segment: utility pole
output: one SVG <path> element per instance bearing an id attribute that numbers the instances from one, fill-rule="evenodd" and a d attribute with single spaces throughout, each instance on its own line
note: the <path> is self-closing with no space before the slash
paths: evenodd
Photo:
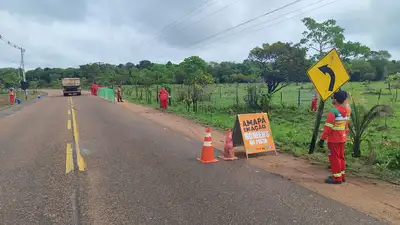
<path id="1" fill-rule="evenodd" d="M 0 40 L 4 42 L 10 46 L 14 48 L 19 50 L 21 55 L 20 70 L 22 74 L 23 82 L 26 86 L 26 79 L 24 65 L 24 57 L 25 49 L 7 40 L 0 34 Z M 25 98 L 27 101 L 27 91 L 25 87 L 24 90 Z"/>
<path id="2" fill-rule="evenodd" d="M 21 58 L 20 67 L 24 83 L 25 81 L 26 83 L 26 78 L 24 66 L 24 57 L 25 49 L 24 49 L 20 47 L 19 50 L 20 48 Z M 24 90 L 25 100 L 29 99 L 28 98 L 27 91 L 26 89 Z"/>

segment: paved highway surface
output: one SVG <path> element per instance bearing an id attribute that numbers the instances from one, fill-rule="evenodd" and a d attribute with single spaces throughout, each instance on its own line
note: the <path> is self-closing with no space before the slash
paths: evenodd
<path id="1" fill-rule="evenodd" d="M 196 159 L 199 155 L 202 144 L 158 125 L 128 111 L 116 104 L 109 103 L 98 97 L 86 96 L 72 97 L 48 96 L 32 104 L 27 105 L 11 115 L 0 111 L 0 224 L 175 224 L 353 224 L 377 224 L 384 223 L 341 204 L 318 195 L 278 176 L 261 170 L 246 164 L 246 160 L 205 165 L 199 163 Z M 72 157 L 68 151 L 67 146 L 71 147 Z M 81 153 L 74 153 L 78 146 Z M 68 172 L 73 166 L 77 171 Z M 86 172 L 78 171 L 86 166 Z"/>

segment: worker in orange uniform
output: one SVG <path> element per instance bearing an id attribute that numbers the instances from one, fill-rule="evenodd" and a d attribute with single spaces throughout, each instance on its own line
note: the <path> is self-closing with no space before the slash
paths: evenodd
<path id="1" fill-rule="evenodd" d="M 9 95 L 9 100 L 11 105 L 13 105 L 15 102 L 15 93 L 13 88 L 10 88 Z"/>
<path id="2" fill-rule="evenodd" d="M 97 87 L 98 89 L 96 82 L 94 82 L 91 87 L 91 93 L 93 96 L 97 96 Z"/>
<path id="3" fill-rule="evenodd" d="M 122 97 L 122 93 L 121 86 L 117 86 L 116 95 L 117 93 L 117 102 L 123 102 Z"/>
<path id="4" fill-rule="evenodd" d="M 168 99 L 169 95 L 168 90 L 167 92 L 165 88 L 162 88 L 159 92 L 158 97 L 159 95 L 160 103 L 161 108 L 166 109 L 167 109 L 168 105 L 167 102 L 168 104 Z"/>
<path id="5" fill-rule="evenodd" d="M 311 111 L 316 112 L 317 110 L 317 104 L 318 98 L 316 93 L 314 92 L 313 92 L 311 104 Z"/>
<path id="6" fill-rule="evenodd" d="M 351 114 L 352 110 L 350 105 L 349 102 L 350 95 L 349 97 L 349 92 L 346 92 L 345 90 L 346 95 L 346 99 L 343 104 L 347 109 L 348 113 L 347 117 L 350 119 L 351 118 Z"/>
<path id="7" fill-rule="evenodd" d="M 327 178 L 324 183 L 333 184 L 340 184 L 345 181 L 345 167 L 346 165 L 344 153 L 345 148 L 345 144 L 347 140 L 348 118 L 348 113 L 347 109 L 343 104 L 346 99 L 346 93 L 343 91 L 339 91 L 334 94 L 332 100 L 334 107 L 330 109 L 329 113 L 328 113 L 321 138 L 318 145 L 322 148 L 326 139 L 328 143 L 328 153 L 330 164 L 331 170 L 334 175 Z"/>

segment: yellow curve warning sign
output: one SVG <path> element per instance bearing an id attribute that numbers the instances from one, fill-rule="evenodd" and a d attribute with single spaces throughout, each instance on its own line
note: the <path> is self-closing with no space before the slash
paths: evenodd
<path id="1" fill-rule="evenodd" d="M 330 97 L 334 93 L 343 85 L 350 79 L 350 77 L 336 49 L 333 49 L 328 53 L 307 71 L 308 76 L 314 85 L 321 97 L 324 101 Z"/>

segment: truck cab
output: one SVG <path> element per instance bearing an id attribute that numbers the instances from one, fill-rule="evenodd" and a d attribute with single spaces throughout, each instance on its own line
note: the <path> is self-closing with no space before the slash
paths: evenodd
<path id="1" fill-rule="evenodd" d="M 80 78 L 63 78 L 62 81 L 63 90 L 63 94 L 64 96 L 75 95 L 80 96 L 81 94 L 81 85 Z"/>

